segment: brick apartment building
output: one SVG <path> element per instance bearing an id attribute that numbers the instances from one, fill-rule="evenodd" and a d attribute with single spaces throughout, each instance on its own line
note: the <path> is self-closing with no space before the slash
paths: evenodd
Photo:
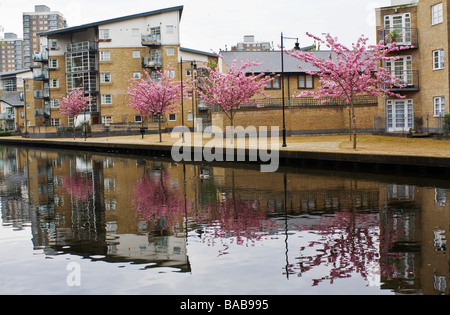
<path id="1" fill-rule="evenodd" d="M 390 6 L 376 9 L 377 35 L 378 40 L 395 40 L 398 46 L 412 47 L 395 53 L 400 59 L 385 64 L 402 83 L 405 87 L 395 90 L 406 97 L 404 99 L 390 98 L 380 99 L 379 106 L 380 113 L 384 115 L 384 127 L 387 132 L 403 132 L 412 129 L 422 132 L 440 132 L 442 127 L 442 117 L 448 110 L 445 103 L 449 98 L 449 64 L 448 59 L 449 37 L 448 5 L 446 0 L 393 0 Z"/>
<path id="2" fill-rule="evenodd" d="M 146 70 L 152 77 L 157 78 L 157 71 L 167 70 L 170 63 L 176 80 L 181 80 L 180 69 L 180 60 L 183 60 L 183 80 L 194 73 L 193 68 L 199 69 L 210 62 L 217 62 L 217 58 L 214 54 L 186 48 L 180 46 L 180 22 L 183 6 L 169 8 L 147 12 L 71 27 L 39 33 L 41 40 L 45 39 L 47 43 L 40 52 L 34 54 L 32 59 L 40 65 L 33 69 L 34 78 L 28 91 L 25 96 L 27 100 L 33 99 L 34 108 L 27 109 L 27 125 L 31 127 L 42 126 L 70 126 L 74 124 L 73 119 L 60 115 L 57 100 L 76 88 L 81 87 L 92 99 L 88 110 L 85 115 L 80 115 L 75 126 L 86 120 L 92 125 L 140 124 L 142 119 L 135 110 L 127 106 L 129 102 L 127 91 L 131 78 L 140 78 Z M 198 111 L 197 105 L 188 100 L 183 100 L 185 125 L 189 126 Z M 164 119 L 164 126 L 169 129 L 181 124 L 181 113 L 168 115 Z M 156 117 L 149 123 L 157 123 Z"/>

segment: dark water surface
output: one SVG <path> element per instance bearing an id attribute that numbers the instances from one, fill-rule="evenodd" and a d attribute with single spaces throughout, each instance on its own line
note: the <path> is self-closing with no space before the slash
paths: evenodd
<path id="1" fill-rule="evenodd" d="M 450 181 L 414 174 L 390 176 L 332 170 L 281 168 L 275 173 L 261 173 L 258 167 L 203 164 L 178 164 L 156 158 L 9 147 L 0 147 L 0 202 L 1 216 L 0 237 L 0 294 L 253 294 L 288 295 L 307 294 L 425 294 L 430 295 L 449 294 L 450 258 L 446 243 L 450 226 Z"/>

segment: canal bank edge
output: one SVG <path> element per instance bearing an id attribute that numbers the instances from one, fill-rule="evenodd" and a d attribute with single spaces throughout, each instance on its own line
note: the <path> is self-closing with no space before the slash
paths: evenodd
<path id="1" fill-rule="evenodd" d="M 299 150 L 287 149 L 280 148 L 278 154 L 280 165 L 287 166 L 309 166 L 312 164 L 322 167 L 341 167 L 347 169 L 362 170 L 373 170 L 377 172 L 383 172 L 391 170 L 411 171 L 424 173 L 430 171 L 436 171 L 441 174 L 450 174 L 450 157 L 440 157 L 420 155 L 408 155 L 380 153 L 372 154 L 353 152 L 335 152 Z M 78 141 L 51 140 L 45 139 L 35 139 L 0 137 L 0 145 L 11 145 L 32 147 L 39 148 L 46 148 L 72 150 L 80 150 L 96 152 L 142 155 L 149 155 L 166 158 L 171 157 L 172 144 L 144 144 L 109 142 L 102 141 L 96 142 L 92 141 L 86 142 L 82 140 Z M 230 163 L 237 161 L 244 163 L 264 163 L 260 160 L 254 161 L 250 160 L 248 156 L 259 156 L 253 153 L 255 149 L 234 149 L 234 159 L 230 159 L 223 149 L 224 155 L 223 161 Z M 192 145 L 190 151 L 194 154 L 196 146 Z M 200 162 L 192 156 L 192 162 Z"/>

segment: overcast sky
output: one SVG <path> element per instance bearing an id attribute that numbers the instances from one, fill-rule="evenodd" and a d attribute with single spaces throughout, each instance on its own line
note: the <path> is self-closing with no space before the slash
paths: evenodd
<path id="1" fill-rule="evenodd" d="M 210 52 L 228 48 L 242 40 L 244 35 L 255 35 L 256 41 L 271 41 L 277 50 L 279 48 L 281 31 L 285 37 L 299 38 L 301 47 L 311 45 L 313 41 L 305 35 L 306 31 L 316 35 L 328 33 L 338 37 L 342 43 L 349 45 L 362 34 L 369 38 L 369 43 L 375 43 L 375 20 L 374 7 L 390 6 L 391 0 L 228 0 L 224 1 L 212 0 L 104 0 L 84 0 L 72 1 L 50 0 L 35 1 L 27 0 L 0 0 L 0 24 L 4 32 L 14 32 L 22 39 L 23 34 L 22 25 L 22 12 L 34 12 L 34 5 L 47 5 L 53 11 L 58 11 L 64 15 L 67 20 L 69 27 L 87 23 L 180 5 L 184 6 L 181 22 L 181 46 Z M 295 40 L 285 39 L 285 47 L 294 46 Z"/>

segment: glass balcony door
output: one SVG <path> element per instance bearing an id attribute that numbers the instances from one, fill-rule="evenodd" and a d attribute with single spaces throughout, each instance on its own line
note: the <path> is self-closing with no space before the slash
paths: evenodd
<path id="1" fill-rule="evenodd" d="M 404 132 L 408 132 L 409 128 L 413 128 L 413 101 L 410 99 L 404 99 L 400 100 L 386 100 L 386 126 L 388 132 L 397 132 L 401 131 Z"/>

